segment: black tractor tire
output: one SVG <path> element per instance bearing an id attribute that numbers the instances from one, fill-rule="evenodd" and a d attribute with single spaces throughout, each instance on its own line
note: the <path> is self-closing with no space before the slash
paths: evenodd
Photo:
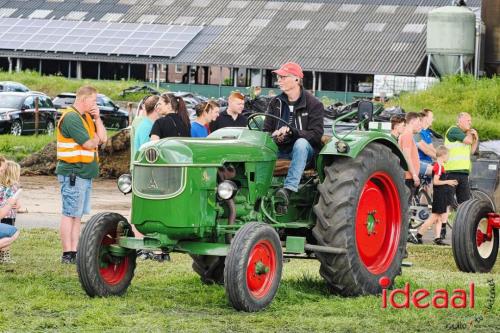
<path id="1" fill-rule="evenodd" d="M 482 248 L 478 248 L 477 239 L 477 233 L 480 227 L 485 231 L 485 227 L 487 224 L 487 213 L 494 213 L 494 210 L 490 202 L 485 200 L 471 199 L 459 205 L 455 219 L 452 237 L 452 247 L 454 259 L 459 270 L 464 272 L 479 273 L 485 273 L 490 272 L 494 265 L 498 254 L 499 244 L 499 229 L 493 229 L 493 239 L 490 241 L 485 241 L 481 243 Z"/>
<path id="2" fill-rule="evenodd" d="M 10 130 L 10 134 L 18 136 L 22 135 L 24 130 L 23 124 L 21 120 L 17 119 L 12 122 Z"/>
<path id="3" fill-rule="evenodd" d="M 408 207 L 409 189 L 405 186 L 403 171 L 398 157 L 387 147 L 378 143 L 369 143 L 356 158 L 338 158 L 324 168 L 325 174 L 324 182 L 318 186 L 320 197 L 314 208 L 317 221 L 312 233 L 319 245 L 346 249 L 346 254 L 332 254 L 321 252 L 315 252 L 320 262 L 320 274 L 326 281 L 331 292 L 345 296 L 352 296 L 381 293 L 383 287 L 390 287 L 397 275 L 401 274 L 401 265 L 406 249 L 409 222 Z M 390 284 L 381 283 L 381 278 L 390 279 Z"/>
<path id="4" fill-rule="evenodd" d="M 274 298 L 279 286 L 281 278 L 283 261 L 283 257 L 281 245 L 279 237 L 276 231 L 270 226 L 266 224 L 254 222 L 250 222 L 240 228 L 233 239 L 227 256 L 225 261 L 224 278 L 225 289 L 230 303 L 236 310 L 250 312 L 254 312 L 259 311 L 267 307 Z"/>
<path id="5" fill-rule="evenodd" d="M 200 255 L 190 255 L 193 260 L 192 268 L 200 277 L 201 281 L 205 284 L 215 284 L 224 285 L 224 267 L 225 257 L 216 256 Z"/>
<path id="6" fill-rule="evenodd" d="M 129 286 L 134 275 L 136 264 L 136 251 L 131 249 L 125 257 L 117 257 L 107 253 L 106 249 L 109 245 L 117 243 L 117 238 L 123 235 L 133 237 L 133 233 L 130 225 L 121 214 L 105 212 L 94 215 L 86 224 L 80 237 L 78 246 L 76 263 L 79 279 L 82 286 L 86 293 L 91 297 L 104 297 L 124 294 Z"/>

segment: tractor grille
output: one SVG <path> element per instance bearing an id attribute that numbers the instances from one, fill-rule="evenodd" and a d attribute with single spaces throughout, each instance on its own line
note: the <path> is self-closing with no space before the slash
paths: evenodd
<path id="1" fill-rule="evenodd" d="M 181 167 L 155 166 L 143 166 L 135 165 L 133 172 L 133 189 L 135 194 L 142 197 L 154 199 L 162 199 L 175 196 L 182 192 L 185 182 L 185 168 Z"/>

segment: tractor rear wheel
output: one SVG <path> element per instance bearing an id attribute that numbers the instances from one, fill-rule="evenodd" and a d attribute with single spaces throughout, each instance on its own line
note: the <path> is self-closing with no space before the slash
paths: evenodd
<path id="1" fill-rule="evenodd" d="M 202 282 L 206 284 L 215 284 L 224 285 L 224 265 L 225 257 L 216 256 L 200 255 L 191 255 L 193 262 L 192 267 L 195 272 L 199 275 Z"/>
<path id="2" fill-rule="evenodd" d="M 326 281 L 332 292 L 345 296 L 381 293 L 382 289 L 379 280 L 383 277 L 389 278 L 392 283 L 401 270 L 401 265 L 405 250 L 408 230 L 408 191 L 404 183 L 403 171 L 400 165 L 399 160 L 389 148 L 381 144 L 371 143 L 354 159 L 348 158 L 337 159 L 330 165 L 325 167 L 325 181 L 317 187 L 321 197 L 313 209 L 318 219 L 312 233 L 320 245 L 347 249 L 347 253 L 338 255 L 315 252 L 321 263 L 320 274 Z"/>
<path id="3" fill-rule="evenodd" d="M 281 277 L 283 261 L 282 249 L 279 237 L 276 231 L 268 225 L 262 223 L 252 222 L 246 224 L 238 230 L 232 242 L 227 256 L 225 261 L 224 278 L 226 293 L 231 304 L 235 309 L 250 312 L 258 311 L 263 309 L 273 300 L 278 288 Z"/>
<path id="4" fill-rule="evenodd" d="M 464 272 L 483 273 L 490 272 L 494 265 L 498 254 L 499 244 L 499 229 L 493 229 L 491 241 L 487 239 L 486 235 L 488 223 L 486 214 L 495 212 L 490 201 L 473 199 L 460 204 L 456 214 L 452 236 L 452 246 L 453 254 L 457 267 Z"/>
<path id="5" fill-rule="evenodd" d="M 83 288 L 89 296 L 93 297 L 97 296 L 102 297 L 124 294 L 130 284 L 133 277 L 136 264 L 136 250 L 129 250 L 126 256 L 115 256 L 109 251 L 111 246 L 117 244 L 119 237 L 125 235 L 133 237 L 133 233 L 130 225 L 124 217 L 119 214 L 113 213 L 101 213 L 93 216 L 86 224 L 79 241 L 76 264 L 80 282 Z"/>

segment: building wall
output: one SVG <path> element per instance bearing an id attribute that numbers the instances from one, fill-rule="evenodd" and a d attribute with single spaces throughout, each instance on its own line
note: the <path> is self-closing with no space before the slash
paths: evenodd
<path id="1" fill-rule="evenodd" d="M 482 19 L 485 23 L 486 27 L 486 33 L 485 40 L 486 38 L 485 53 L 485 65 L 488 75 L 500 74 L 500 0 L 483 0 L 482 7 Z"/>

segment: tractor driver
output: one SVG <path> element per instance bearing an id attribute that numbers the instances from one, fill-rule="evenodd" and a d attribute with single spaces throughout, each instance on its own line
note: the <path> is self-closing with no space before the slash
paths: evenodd
<path id="1" fill-rule="evenodd" d="M 282 121 L 267 116 L 264 123 L 264 131 L 271 133 L 279 149 L 278 158 L 292 160 L 283 187 L 277 191 L 276 195 L 282 202 L 278 208 L 282 214 L 286 214 L 291 192 L 297 192 L 301 177 L 307 165 L 321 148 L 321 140 L 323 133 L 323 114 L 324 108 L 321 102 L 309 92 L 304 89 L 302 81 L 304 75 L 301 66 L 296 63 L 288 62 L 283 65 L 277 70 L 273 71 L 277 76 L 278 85 L 282 93 L 271 100 L 268 109 L 269 114 L 279 117 Z"/>

